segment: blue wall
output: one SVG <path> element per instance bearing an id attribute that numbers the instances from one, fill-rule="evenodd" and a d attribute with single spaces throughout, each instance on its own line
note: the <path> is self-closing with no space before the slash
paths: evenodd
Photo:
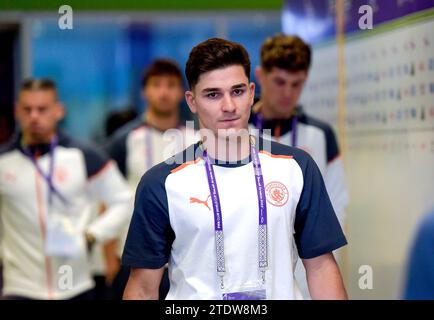
<path id="1" fill-rule="evenodd" d="M 280 13 L 268 15 L 239 16 L 235 13 L 230 14 L 222 20 L 209 13 L 198 13 L 191 19 L 163 19 L 135 22 L 123 22 L 119 20 L 99 20 L 95 17 L 95 23 L 88 17 L 84 20 L 74 20 L 74 30 L 59 30 L 56 20 L 50 18 L 34 20 L 31 25 L 31 55 L 32 75 L 38 77 L 51 77 L 57 82 L 61 98 L 67 109 L 67 116 L 61 126 L 75 136 L 83 138 L 102 139 L 105 118 L 108 112 L 128 106 L 134 106 L 139 113 L 144 110 L 144 103 L 140 96 L 140 79 L 145 68 L 156 57 L 167 57 L 176 60 L 183 70 L 191 48 L 198 43 L 211 37 L 222 36 L 242 43 L 250 53 L 252 62 L 252 77 L 254 68 L 259 62 L 259 48 L 265 38 L 281 30 Z M 184 104 L 183 114 L 188 114 Z"/>

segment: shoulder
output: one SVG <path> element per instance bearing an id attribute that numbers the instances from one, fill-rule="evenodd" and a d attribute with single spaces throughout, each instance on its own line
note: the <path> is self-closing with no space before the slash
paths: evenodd
<path id="1" fill-rule="evenodd" d="M 190 145 L 190 146 L 177 154 L 156 165 L 147 171 L 143 176 L 141 180 L 140 184 L 146 184 L 150 186 L 164 185 L 165 182 L 168 176 L 179 171 L 183 168 L 194 162 L 196 157 L 196 151 L 198 147 L 198 143 Z"/>
<path id="2" fill-rule="evenodd" d="M 330 162 L 339 155 L 339 149 L 335 133 L 331 125 L 321 120 L 315 118 L 307 114 L 301 109 L 299 117 L 299 122 L 308 126 L 312 126 L 320 130 L 324 135 L 326 144 L 327 154 L 327 161 Z"/>
<path id="3" fill-rule="evenodd" d="M 63 132 L 59 132 L 59 145 L 68 148 L 74 148 L 80 150 L 83 155 L 87 169 L 88 177 L 92 176 L 99 172 L 109 161 L 109 157 L 104 150 L 95 144 L 79 140 L 71 137 Z"/>
<path id="4" fill-rule="evenodd" d="M 127 123 L 115 131 L 108 139 L 108 145 L 117 145 L 125 143 L 126 140 L 131 132 L 140 127 L 143 125 L 142 116 L 141 116 Z"/>
<path id="5" fill-rule="evenodd" d="M 314 126 L 321 130 L 326 134 L 333 134 L 334 136 L 334 132 L 331 126 L 326 122 L 318 119 L 307 114 L 303 112 L 302 111 L 299 117 L 300 122 L 309 125 Z"/>
<path id="6" fill-rule="evenodd" d="M 8 141 L 2 144 L 0 144 L 0 157 L 12 151 L 13 151 L 19 147 L 19 138 L 18 134 L 14 134 Z"/>
<path id="7" fill-rule="evenodd" d="M 261 153 L 269 156 L 275 158 L 281 158 L 294 159 L 299 165 L 303 169 L 311 163 L 314 162 L 311 156 L 305 151 L 301 149 L 282 144 L 266 139 L 261 138 L 259 148 Z"/>

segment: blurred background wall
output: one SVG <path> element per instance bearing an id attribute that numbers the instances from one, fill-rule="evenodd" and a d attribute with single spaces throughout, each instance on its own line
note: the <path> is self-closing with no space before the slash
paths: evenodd
<path id="1" fill-rule="evenodd" d="M 298 33 L 314 45 L 313 64 L 309 80 L 302 97 L 303 104 L 310 113 L 334 125 L 344 157 L 350 194 L 346 232 L 349 244 L 344 251 L 342 264 L 349 295 L 354 299 L 401 299 L 406 273 L 407 256 L 417 223 L 434 205 L 434 1 L 380 1 L 355 0 L 338 2 L 321 0 L 317 1 L 287 1 L 283 15 L 283 28 L 285 32 Z M 359 13 L 359 7 L 369 4 L 373 13 L 373 29 L 360 30 L 359 21 L 364 12 Z M 359 281 L 365 275 L 366 266 L 373 270 L 373 289 L 361 289 Z M 337 21 L 344 21 L 341 26 Z"/>

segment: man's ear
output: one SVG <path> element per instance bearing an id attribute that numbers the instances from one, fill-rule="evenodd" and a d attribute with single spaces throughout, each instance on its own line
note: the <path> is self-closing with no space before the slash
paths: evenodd
<path id="1" fill-rule="evenodd" d="M 251 97 L 251 104 L 253 107 L 255 95 L 255 87 L 256 87 L 254 82 L 251 82 L 249 85 L 250 92 L 251 96 L 250 99 Z"/>
<path id="2" fill-rule="evenodd" d="M 59 121 L 63 119 L 65 115 L 65 110 L 64 105 L 60 102 L 55 103 L 57 104 L 57 120 Z"/>
<path id="3" fill-rule="evenodd" d="M 191 112 L 195 114 L 197 113 L 197 111 L 195 99 L 194 95 L 192 91 L 186 91 L 185 94 L 185 98 L 187 103 L 189 107 Z"/>
<path id="4" fill-rule="evenodd" d="M 262 68 L 263 67 L 257 66 L 255 69 L 254 75 L 255 73 L 255 78 L 262 86 L 264 76 L 264 72 Z"/>

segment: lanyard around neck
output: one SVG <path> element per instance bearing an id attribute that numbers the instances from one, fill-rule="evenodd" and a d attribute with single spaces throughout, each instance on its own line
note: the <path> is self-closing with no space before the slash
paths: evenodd
<path id="1" fill-rule="evenodd" d="M 52 138 L 49 151 L 50 161 L 48 174 L 45 174 L 42 169 L 39 165 L 35 156 L 31 151 L 29 146 L 23 146 L 23 150 L 25 154 L 32 162 L 38 172 L 44 179 L 46 181 L 49 188 L 49 201 L 50 207 L 52 204 L 53 194 L 57 195 L 64 204 L 68 203 L 67 199 L 60 193 L 54 185 L 53 179 L 54 169 L 54 151 L 58 143 L 58 138 L 56 136 Z"/>
<path id="2" fill-rule="evenodd" d="M 252 144 L 251 148 L 251 152 L 254 170 L 258 201 L 259 212 L 258 243 L 258 267 L 261 273 L 263 283 L 265 283 L 265 271 L 268 267 L 267 240 L 267 210 L 263 177 L 259 156 L 257 149 Z M 217 273 L 220 277 L 221 281 L 221 288 L 224 289 L 224 275 L 226 271 L 225 266 L 224 240 L 222 214 L 219 193 L 212 164 L 206 150 L 203 150 L 203 158 L 205 162 L 206 173 L 212 201 L 214 216 L 215 242 L 216 248 L 216 261 Z"/>

